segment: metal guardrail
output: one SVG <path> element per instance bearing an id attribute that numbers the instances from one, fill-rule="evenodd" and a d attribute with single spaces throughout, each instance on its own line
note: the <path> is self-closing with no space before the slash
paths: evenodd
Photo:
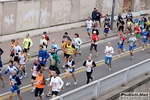
<path id="1" fill-rule="evenodd" d="M 134 78 L 139 76 L 150 72 L 150 59 L 146 59 L 148 60 L 145 60 L 141 62 L 124 69 L 114 73 L 105 77 L 95 81 L 83 86 L 66 93 L 59 96 L 53 99 L 49 99 L 52 100 L 90 100 L 94 98 L 96 98 L 110 90 L 121 85 L 126 84 Z"/>

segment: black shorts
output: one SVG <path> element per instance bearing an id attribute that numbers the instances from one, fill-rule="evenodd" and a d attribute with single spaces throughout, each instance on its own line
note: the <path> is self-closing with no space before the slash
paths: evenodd
<path id="1" fill-rule="evenodd" d="M 14 57 L 14 53 L 11 53 L 10 56 L 13 57 Z"/>
<path id="2" fill-rule="evenodd" d="M 68 57 L 73 55 L 65 54 L 65 57 L 68 58 L 70 58 Z"/>
<path id="3" fill-rule="evenodd" d="M 96 51 L 97 47 L 97 44 L 91 44 L 90 49 L 91 51 L 93 48 L 93 46 Z"/>
<path id="4" fill-rule="evenodd" d="M 40 96 L 41 96 L 41 95 L 43 92 L 44 88 L 37 88 L 36 86 L 35 91 L 35 97 Z"/>
<path id="5" fill-rule="evenodd" d="M 57 91 L 52 91 L 52 95 L 53 95 L 57 96 L 59 92 Z"/>
<path id="6" fill-rule="evenodd" d="M 15 56 L 14 59 L 14 61 L 19 62 L 19 60 L 18 56 Z"/>
<path id="7" fill-rule="evenodd" d="M 40 64 L 40 65 L 45 67 L 45 64 Z"/>
<path id="8" fill-rule="evenodd" d="M 36 77 L 32 75 L 31 79 L 34 80 L 36 79 Z"/>
<path id="9" fill-rule="evenodd" d="M 29 49 L 30 48 L 26 49 L 28 48 L 24 48 L 24 52 L 27 53 L 28 53 Z"/>

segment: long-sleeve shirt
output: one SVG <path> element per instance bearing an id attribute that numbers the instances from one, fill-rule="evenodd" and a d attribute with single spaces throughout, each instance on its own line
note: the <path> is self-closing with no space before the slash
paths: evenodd
<path id="1" fill-rule="evenodd" d="M 25 49 L 27 49 L 33 45 L 33 43 L 31 39 L 29 38 L 24 38 L 23 43 Z"/>
<path id="2" fill-rule="evenodd" d="M 59 88 L 60 89 L 63 87 L 64 83 L 61 78 L 57 76 L 58 77 L 52 77 L 50 82 L 50 86 L 52 86 L 52 91 L 56 91 L 60 92 Z"/>
<path id="3" fill-rule="evenodd" d="M 19 71 L 18 70 L 15 66 L 11 65 L 13 66 L 8 66 L 6 69 L 5 73 L 3 74 L 7 74 L 9 72 L 10 75 L 12 75 L 12 71 L 14 71 L 15 70 L 18 75 Z"/>
<path id="4" fill-rule="evenodd" d="M 39 50 L 38 56 L 39 60 L 39 63 L 42 64 L 46 64 L 46 59 L 47 59 L 51 56 L 44 50 Z"/>
<path id="5" fill-rule="evenodd" d="M 114 54 L 114 50 L 112 46 L 108 47 L 110 46 L 106 46 L 105 51 L 106 57 L 112 57 L 112 54 Z"/>

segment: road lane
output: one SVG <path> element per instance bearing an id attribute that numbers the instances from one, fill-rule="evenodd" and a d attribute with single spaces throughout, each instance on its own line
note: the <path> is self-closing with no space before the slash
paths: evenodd
<path id="1" fill-rule="evenodd" d="M 141 52 L 141 49 L 139 49 L 134 52 L 136 52 L 135 54 L 135 58 L 134 60 L 130 60 L 129 56 L 128 58 L 129 53 L 126 54 L 120 57 L 122 58 L 118 59 L 117 57 L 113 59 L 112 71 L 108 71 L 108 69 L 106 65 L 102 62 L 98 63 L 96 68 L 94 68 L 93 74 L 95 78 L 96 81 L 98 79 L 104 77 L 120 70 L 135 64 L 141 61 L 145 60 L 149 58 L 149 54 L 146 52 Z M 58 94 L 61 95 L 63 93 L 65 93 L 81 86 L 85 85 L 86 83 L 86 78 L 85 69 L 81 69 L 81 70 L 76 71 L 76 75 L 78 80 L 78 83 L 75 87 L 73 84 L 73 80 L 70 76 L 70 80 L 72 84 L 68 87 L 65 87 L 64 90 L 63 90 Z M 22 94 L 24 99 L 27 100 L 37 100 L 37 98 L 35 98 L 33 94 L 29 93 L 31 92 L 27 90 L 32 88 L 27 88 L 25 89 L 24 89 Z M 7 96 L 2 97 L 2 100 L 10 100 L 6 98 L 10 97 L 7 95 Z M 46 85 L 45 88 L 44 92 L 47 93 L 48 91 L 48 89 Z M 61 76 L 61 79 L 62 77 L 65 83 L 65 76 Z M 14 100 L 17 100 L 18 99 L 17 96 L 14 96 Z M 43 100 L 49 100 L 50 98 L 45 97 L 45 99 Z"/>
<path id="2" fill-rule="evenodd" d="M 117 53 L 117 48 L 118 38 L 116 37 L 114 37 L 107 40 L 107 41 L 103 40 L 102 39 L 99 43 L 98 41 L 99 56 L 97 57 L 96 57 L 93 55 L 93 60 L 96 61 L 102 60 L 105 56 L 104 51 L 105 47 L 107 44 L 107 42 L 110 41 L 112 42 L 112 46 L 113 46 L 115 50 L 115 54 L 114 55 L 118 54 Z M 85 44 L 87 45 L 83 45 L 82 48 L 82 55 L 80 56 L 78 56 L 78 58 L 76 62 L 76 68 L 78 68 L 82 66 L 82 64 L 85 60 L 89 54 L 89 50 L 90 44 Z M 28 76 L 26 78 L 22 79 L 22 83 L 21 87 L 25 86 L 30 84 L 30 80 L 31 74 L 30 70 L 33 64 L 33 59 L 31 59 L 30 62 L 27 63 L 27 68 Z M 1 94 L 9 91 L 10 85 L 9 87 L 8 82 L 7 78 L 8 80 L 8 75 L 6 75 L 4 76 L 7 82 L 7 87 L 3 88 L 2 87 L 1 83 L 0 85 L 0 89 L 3 89 L 3 91 L 0 91 L 0 95 Z M 62 52 L 59 52 L 59 56 L 61 60 L 61 64 L 59 65 L 61 73 L 64 73 L 64 71 L 60 66 L 64 65 L 63 64 L 63 56 Z M 128 45 L 129 44 L 125 45 L 126 50 L 128 50 Z M 44 72 L 45 76 L 47 76 L 47 71 Z M 92 53 L 94 54 L 95 52 Z M 5 68 L 4 69 L 5 71 Z"/>

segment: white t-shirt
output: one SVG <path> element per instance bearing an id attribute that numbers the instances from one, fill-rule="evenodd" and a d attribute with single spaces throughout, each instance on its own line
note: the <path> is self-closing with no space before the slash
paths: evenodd
<path id="1" fill-rule="evenodd" d="M 60 92 L 59 88 L 60 89 L 63 87 L 64 83 L 61 78 L 57 76 L 58 77 L 53 78 L 55 77 L 52 77 L 50 82 L 50 86 L 52 86 L 52 91 L 55 91 Z"/>
<path id="2" fill-rule="evenodd" d="M 134 46 L 135 42 L 136 42 L 136 38 L 134 37 L 130 37 L 129 40 L 130 43 L 129 44 L 130 46 Z"/>
<path id="3" fill-rule="evenodd" d="M 106 57 L 112 57 L 112 55 L 114 52 L 114 50 L 112 46 L 108 47 L 107 45 L 105 49 Z"/>
<path id="4" fill-rule="evenodd" d="M 79 45 L 80 46 L 82 43 L 81 39 L 79 38 L 74 38 L 73 40 L 73 44 L 74 44 L 77 49 Z"/>
<path id="5" fill-rule="evenodd" d="M 19 63 L 22 64 L 26 64 L 26 59 L 24 54 L 20 55 L 19 56 L 19 60 L 20 58 Z"/>
<path id="6" fill-rule="evenodd" d="M 40 42 L 40 43 L 42 46 L 44 42 L 47 46 L 47 40 L 45 39 L 41 39 Z"/>
<path id="7" fill-rule="evenodd" d="M 18 56 L 21 50 L 21 47 L 18 45 L 14 47 L 14 50 L 15 56 Z"/>
<path id="8" fill-rule="evenodd" d="M 37 75 L 37 66 L 39 65 L 35 66 L 34 64 L 33 69 L 32 76 L 36 77 Z"/>
<path id="9" fill-rule="evenodd" d="M 86 61 L 86 65 L 88 65 L 86 66 L 86 70 L 87 72 L 91 72 L 91 70 L 92 68 L 91 68 L 92 63 L 94 62 L 92 60 L 90 62 L 88 60 Z M 89 66 L 87 67 L 87 66 Z"/>
<path id="10" fill-rule="evenodd" d="M 87 28 L 92 28 L 93 21 L 91 20 L 89 21 L 88 19 L 86 22 Z"/>

